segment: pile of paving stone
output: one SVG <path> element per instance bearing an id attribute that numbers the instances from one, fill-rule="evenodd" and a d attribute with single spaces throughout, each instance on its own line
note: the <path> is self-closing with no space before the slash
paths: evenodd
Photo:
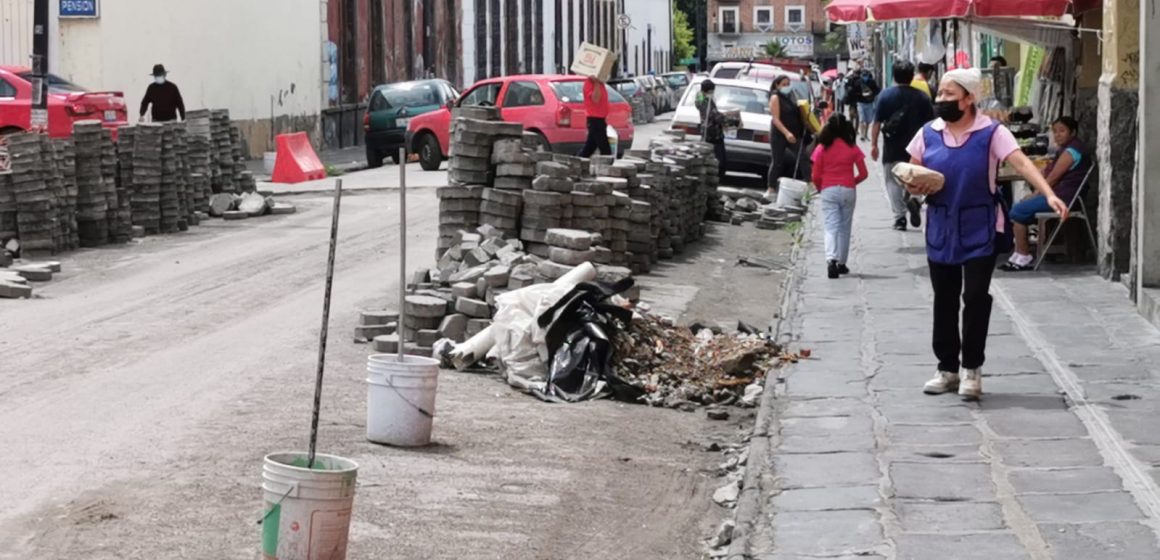
<path id="1" fill-rule="evenodd" d="M 104 163 L 105 153 L 104 147 L 106 139 L 102 125 L 99 121 L 92 120 L 79 122 L 74 125 L 75 178 L 77 185 L 77 221 L 80 243 L 84 247 L 96 247 L 107 243 L 109 236 L 109 216 L 110 208 L 115 214 L 117 205 L 115 182 L 107 184 L 105 175 L 106 171 Z M 111 208 L 110 199 L 114 202 Z"/>
<path id="2" fill-rule="evenodd" d="M 806 207 L 796 206 L 781 207 L 770 202 L 763 196 L 739 189 L 727 188 L 721 188 L 716 199 L 720 209 L 716 212 L 719 217 L 718 221 L 728 222 L 734 225 L 742 225 L 746 223 L 754 223 L 757 228 L 771 230 L 781 229 L 790 223 L 799 222 L 806 211 Z"/>
<path id="3" fill-rule="evenodd" d="M 26 256 L 40 257 L 50 255 L 57 249 L 58 228 L 57 197 L 49 188 L 46 176 L 51 174 L 52 159 L 45 156 L 45 139 L 42 135 L 22 133 L 9 136 L 8 143 L 12 167 L 10 174 L 10 191 L 16 207 L 16 220 L 19 252 Z M 4 240 L 6 244 L 11 240 Z"/>
<path id="4" fill-rule="evenodd" d="M 33 292 L 32 283 L 38 283 L 51 281 L 55 273 L 61 272 L 61 263 L 55 261 L 33 262 L 13 261 L 9 253 L 0 248 L 0 299 L 32 298 Z"/>

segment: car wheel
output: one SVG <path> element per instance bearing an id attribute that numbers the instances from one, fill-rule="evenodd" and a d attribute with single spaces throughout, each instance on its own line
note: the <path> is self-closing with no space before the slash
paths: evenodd
<path id="1" fill-rule="evenodd" d="M 374 169 L 382 166 L 384 158 L 377 148 L 367 143 L 366 148 L 367 165 L 369 169 Z"/>
<path id="2" fill-rule="evenodd" d="M 550 144 L 544 135 L 538 132 L 534 132 L 535 136 L 535 139 L 531 147 L 533 151 L 538 151 L 542 150 L 547 152 L 551 152 L 552 148 Z"/>
<path id="3" fill-rule="evenodd" d="M 420 139 L 417 144 L 420 164 L 422 169 L 426 171 L 434 171 L 438 170 L 442 163 L 443 159 L 438 141 L 435 136 L 429 133 L 425 133 Z"/>

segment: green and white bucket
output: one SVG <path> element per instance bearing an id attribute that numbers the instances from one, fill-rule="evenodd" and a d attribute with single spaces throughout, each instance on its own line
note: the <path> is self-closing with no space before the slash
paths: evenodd
<path id="1" fill-rule="evenodd" d="M 349 535 L 358 466 L 354 461 L 333 455 L 317 454 L 313 468 L 307 470 L 308 454 L 300 452 L 271 453 L 265 457 L 262 478 L 264 513 L 262 524 L 262 560 L 345 560 Z"/>

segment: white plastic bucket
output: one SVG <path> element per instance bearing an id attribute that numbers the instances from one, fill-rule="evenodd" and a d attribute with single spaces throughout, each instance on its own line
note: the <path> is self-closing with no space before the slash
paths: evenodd
<path id="1" fill-rule="evenodd" d="M 619 140 L 618 133 L 611 125 L 606 125 L 606 133 L 611 149 L 611 154 L 614 158 L 618 156 L 618 144 Z"/>
<path id="2" fill-rule="evenodd" d="M 265 457 L 262 478 L 264 513 L 262 524 L 262 560 L 345 560 L 348 542 L 358 465 L 354 461 L 332 455 L 316 454 L 314 469 L 306 469 L 308 454 L 303 452 L 272 453 Z"/>
<path id="3" fill-rule="evenodd" d="M 266 175 L 272 175 L 275 168 L 277 152 L 264 152 L 263 157 L 264 170 Z"/>
<path id="4" fill-rule="evenodd" d="M 777 196 L 776 205 L 783 208 L 791 206 L 801 206 L 802 199 L 808 188 L 808 183 L 799 180 L 788 178 L 780 178 L 778 182 L 779 187 Z"/>
<path id="5" fill-rule="evenodd" d="M 367 439 L 372 442 L 402 447 L 414 447 L 430 444 L 440 361 L 432 358 L 406 355 L 400 363 L 397 354 L 376 354 L 368 357 Z"/>

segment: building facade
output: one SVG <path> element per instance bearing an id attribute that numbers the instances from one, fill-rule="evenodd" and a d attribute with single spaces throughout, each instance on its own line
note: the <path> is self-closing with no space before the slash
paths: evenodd
<path id="1" fill-rule="evenodd" d="M 708 63 L 732 60 L 748 60 L 754 58 L 766 58 L 766 44 L 773 42 L 781 45 L 783 57 L 812 59 L 829 28 L 822 3 L 809 0 L 709 0 L 707 4 L 708 38 Z"/>

